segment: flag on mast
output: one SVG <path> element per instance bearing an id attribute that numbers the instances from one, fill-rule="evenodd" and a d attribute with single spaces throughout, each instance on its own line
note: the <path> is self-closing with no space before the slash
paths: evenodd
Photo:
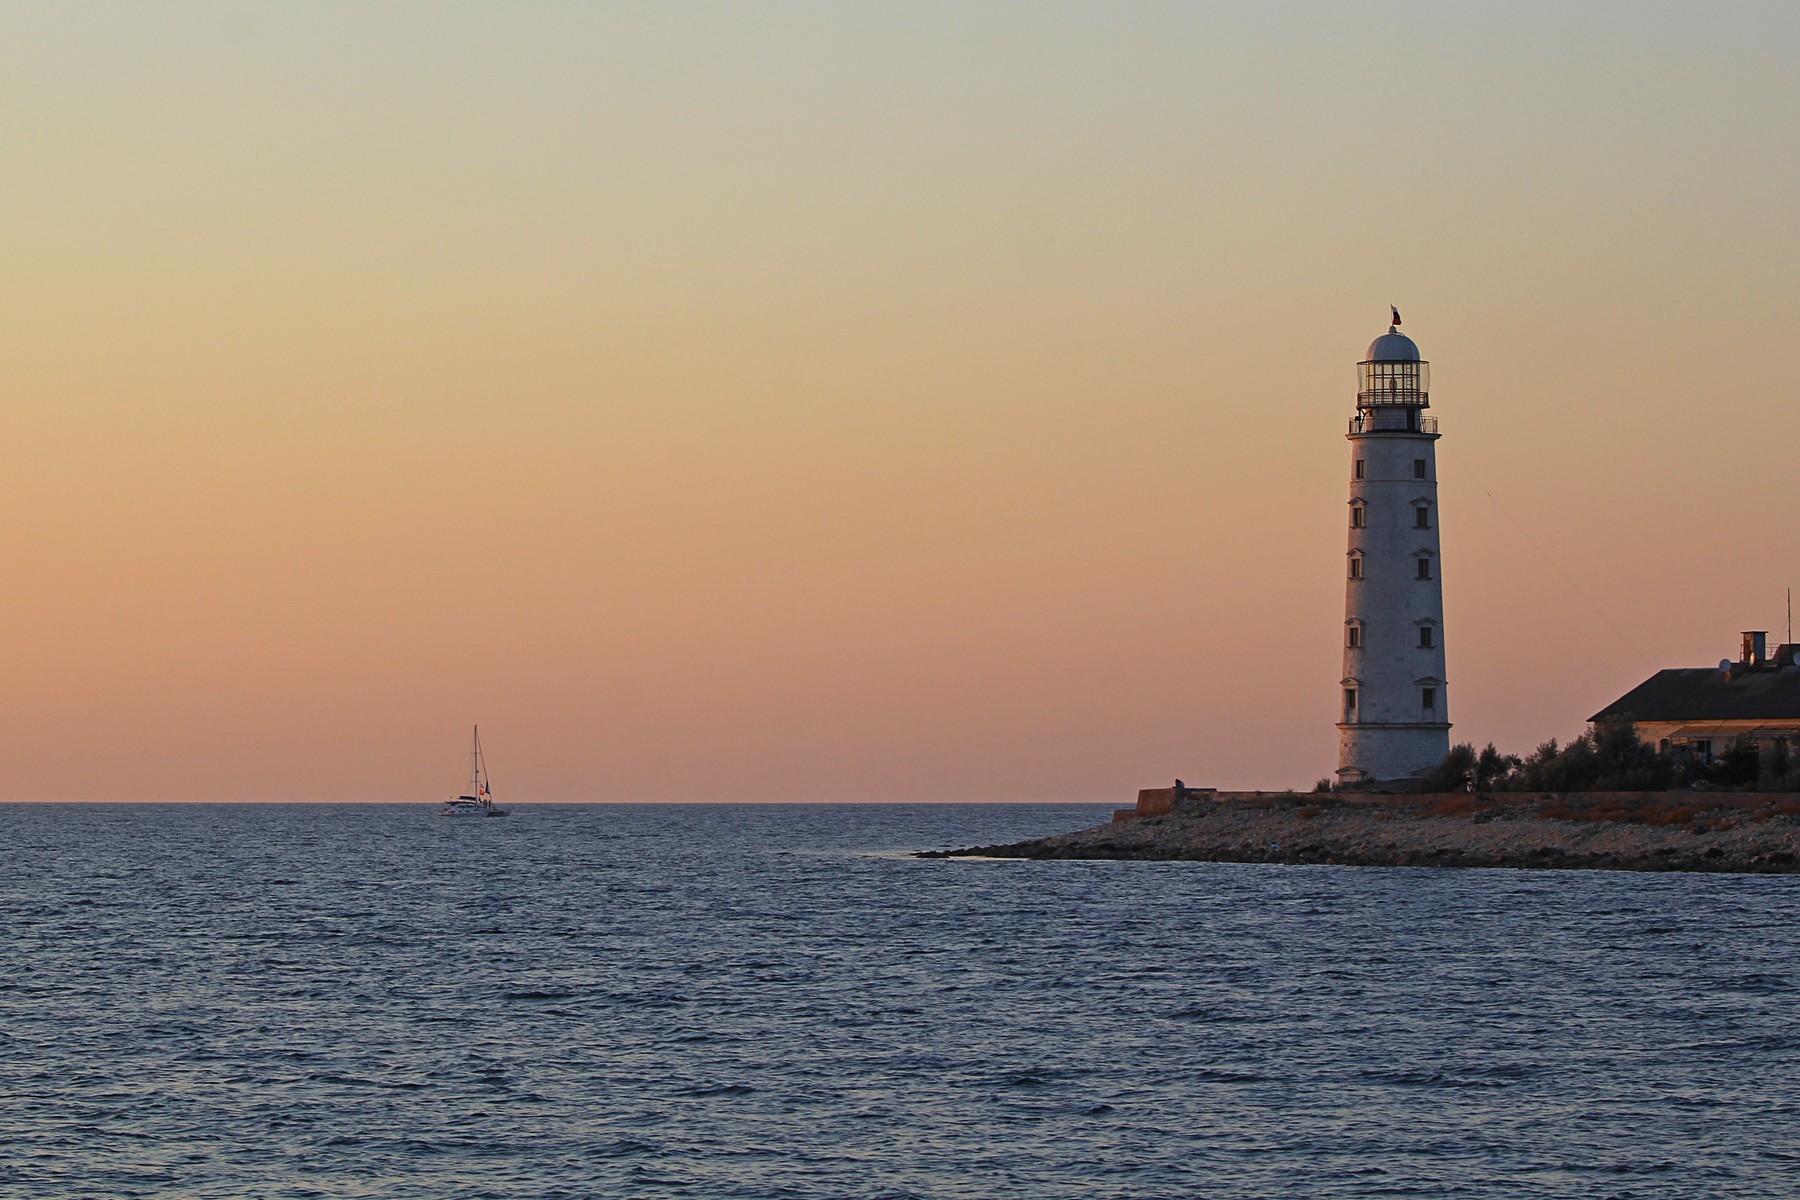
<path id="1" fill-rule="evenodd" d="M 1391 305 L 1392 319 L 1391 323 L 1394 327 L 1398 327 L 1401 323 L 1401 316 L 1397 307 Z"/>

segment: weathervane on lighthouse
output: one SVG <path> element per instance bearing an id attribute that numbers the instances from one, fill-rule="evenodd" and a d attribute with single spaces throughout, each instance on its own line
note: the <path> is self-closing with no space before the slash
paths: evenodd
<path id="1" fill-rule="evenodd" d="M 1435 419 L 1423 414 L 1429 406 L 1429 367 L 1410 338 L 1399 332 L 1400 312 L 1393 306 L 1390 331 L 1374 340 L 1358 369 L 1358 392 L 1348 434 L 1352 450 L 1342 691 L 1337 779 L 1343 785 L 1412 780 L 1436 766 L 1449 751 L 1435 445 L 1439 436 Z"/>

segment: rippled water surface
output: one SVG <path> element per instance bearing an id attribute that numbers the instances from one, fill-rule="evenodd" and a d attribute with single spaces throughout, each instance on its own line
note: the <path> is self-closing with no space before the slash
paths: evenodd
<path id="1" fill-rule="evenodd" d="M 1800 1194 L 1800 878 L 1123 863 L 917 861 L 902 850 L 1007 839 L 1091 824 L 1102 810 L 1011 806 L 519 807 L 508 820 L 445 820 L 426 806 L 67 806 L 0 808 L 0 893 L 7 916 L 0 969 L 0 1195 L 12 1197 L 1376 1197 L 1764 1197 Z"/>

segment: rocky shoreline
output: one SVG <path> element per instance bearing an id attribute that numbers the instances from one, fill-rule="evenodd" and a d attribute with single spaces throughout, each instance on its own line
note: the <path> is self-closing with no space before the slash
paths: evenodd
<path id="1" fill-rule="evenodd" d="M 1211 861 L 1372 866 L 1487 867 L 1800 874 L 1800 796 L 1789 794 L 1592 793 L 1583 795 L 1446 795 L 1343 798 L 1305 793 L 1205 793 L 1177 804 L 1157 803 L 1157 793 L 1146 792 L 1137 810 L 1122 810 L 1111 823 L 1084 830 L 1009 844 L 920 852 L 926 858 L 1110 859 Z"/>

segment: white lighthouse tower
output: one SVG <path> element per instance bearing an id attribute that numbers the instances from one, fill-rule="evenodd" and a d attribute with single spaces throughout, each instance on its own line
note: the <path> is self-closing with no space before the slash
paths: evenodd
<path id="1" fill-rule="evenodd" d="M 1358 368 L 1357 412 L 1348 425 L 1352 456 L 1348 528 L 1347 580 L 1338 779 L 1341 785 L 1410 780 L 1440 763 L 1449 749 L 1435 443 L 1439 436 L 1434 418 L 1428 417 L 1429 371 L 1412 339 L 1399 332 L 1400 316 L 1396 308 L 1389 331 L 1375 340 Z"/>

